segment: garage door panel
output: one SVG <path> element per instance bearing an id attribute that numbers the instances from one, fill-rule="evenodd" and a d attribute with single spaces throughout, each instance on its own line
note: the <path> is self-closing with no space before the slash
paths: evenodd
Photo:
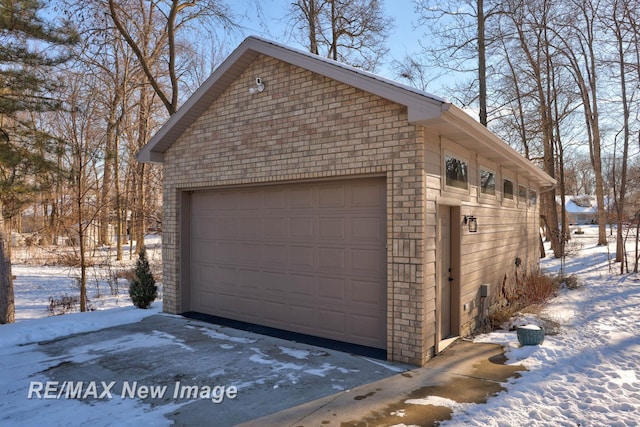
<path id="1" fill-rule="evenodd" d="M 261 282 L 259 285 L 261 289 L 265 290 L 269 293 L 275 292 L 279 294 L 283 294 L 286 290 L 285 286 L 283 282 L 286 278 L 285 274 L 276 272 L 263 271 L 260 278 Z"/>
<path id="2" fill-rule="evenodd" d="M 319 208 L 326 208 L 345 207 L 346 198 L 345 193 L 345 184 L 334 184 L 332 185 L 328 185 L 324 187 L 319 189 Z"/>
<path id="3" fill-rule="evenodd" d="M 262 270 L 236 268 L 234 272 L 238 280 L 234 285 L 239 291 L 244 292 L 251 292 L 253 293 L 257 290 L 261 289 L 262 275 Z"/>
<path id="4" fill-rule="evenodd" d="M 314 189 L 307 186 L 298 186 L 300 187 L 292 188 L 289 192 L 289 207 L 293 209 L 299 209 L 303 208 L 312 209 L 314 206 Z"/>
<path id="5" fill-rule="evenodd" d="M 267 241 L 284 241 L 287 236 L 287 223 L 286 219 L 282 218 L 272 217 L 267 217 L 263 219 L 264 229 L 264 236 Z"/>
<path id="6" fill-rule="evenodd" d="M 263 190 L 264 195 L 263 202 L 263 209 L 285 209 L 287 206 L 287 191 L 277 187 L 271 187 Z"/>
<path id="7" fill-rule="evenodd" d="M 386 265 L 382 265 L 383 263 L 384 257 L 380 256 L 384 253 L 379 249 L 366 249 L 354 248 L 350 250 L 351 258 L 351 263 L 352 271 L 367 276 L 379 277 L 382 270 L 386 270 Z"/>
<path id="8" fill-rule="evenodd" d="M 288 246 L 284 245 L 276 245 L 266 244 L 263 245 L 264 251 L 264 261 L 265 265 L 270 266 L 284 266 L 288 264 L 289 256 L 288 258 L 289 250 Z"/>
<path id="9" fill-rule="evenodd" d="M 287 310 L 287 306 L 283 302 L 277 301 L 262 301 L 262 307 L 264 319 L 265 319 L 273 325 L 282 322 L 282 317 L 281 313 Z"/>
<path id="10" fill-rule="evenodd" d="M 319 221 L 319 239 L 323 241 L 335 241 L 344 242 L 346 238 L 345 222 L 345 218 L 320 218 Z"/>
<path id="11" fill-rule="evenodd" d="M 261 219 L 253 216 L 247 216 L 247 217 L 235 219 L 238 223 L 237 228 L 238 232 L 236 237 L 243 240 L 246 239 L 250 239 L 255 240 L 264 238 L 263 234 L 264 226 Z M 245 214 L 247 213 L 245 210 Z"/>
<path id="12" fill-rule="evenodd" d="M 346 252 L 345 248 L 336 248 L 320 247 L 318 253 L 318 264 L 320 272 L 321 271 L 338 273 L 337 272 L 345 272 L 346 259 L 345 261 Z"/>
<path id="13" fill-rule="evenodd" d="M 316 280 L 314 276 L 306 275 L 300 275 L 292 274 L 288 277 L 288 281 L 290 285 L 288 289 L 294 296 L 301 296 L 305 298 L 309 298 L 314 296 L 314 292 Z"/>
<path id="14" fill-rule="evenodd" d="M 228 261 L 234 262 L 236 258 L 236 249 L 237 243 L 232 241 L 222 240 L 217 241 L 211 240 L 199 240 L 194 243 L 196 251 L 192 253 L 195 261 L 205 263 L 213 261 L 217 263 Z"/>
<path id="15" fill-rule="evenodd" d="M 197 246 L 195 251 L 192 249 L 192 260 L 199 262 L 204 262 L 212 257 L 217 258 L 222 254 L 217 250 L 218 246 L 218 243 L 212 240 L 207 240 L 201 239 L 193 244 Z"/>
<path id="16" fill-rule="evenodd" d="M 194 192 L 191 196 L 191 292 L 190 309 L 213 315 L 380 348 L 386 348 L 386 187 L 384 179 L 356 179 L 341 181 L 270 186 L 241 189 Z"/>
<path id="17" fill-rule="evenodd" d="M 315 232 L 314 221 L 313 217 L 303 217 L 301 218 L 291 218 L 289 222 L 289 236 L 291 240 L 298 241 L 304 241 L 313 240 Z"/>
<path id="18" fill-rule="evenodd" d="M 291 324 L 299 326 L 299 329 L 303 329 L 312 330 L 316 322 L 316 317 L 314 308 L 307 306 L 303 306 L 299 305 L 291 304 L 289 308 Z"/>
<path id="19" fill-rule="evenodd" d="M 214 228 L 207 232 L 206 225 L 203 228 L 203 237 L 214 238 L 221 238 L 236 239 L 238 236 L 238 219 L 233 217 L 218 217 L 213 219 L 205 217 L 204 220 L 213 222 Z"/>
<path id="20" fill-rule="evenodd" d="M 253 318 L 258 319 L 265 315 L 261 312 L 264 310 L 265 302 L 259 298 L 250 296 L 245 294 L 242 297 L 234 295 L 234 298 L 232 303 L 229 307 L 237 308 L 239 312 L 243 313 L 249 318 Z"/>
<path id="21" fill-rule="evenodd" d="M 320 318 L 320 322 L 319 329 L 329 332 L 336 333 L 340 335 L 347 335 L 346 325 L 345 318 L 346 314 L 342 311 L 327 310 L 323 309 L 319 309 L 318 312 Z"/>
<path id="22" fill-rule="evenodd" d="M 314 268 L 315 264 L 316 253 L 316 249 L 312 246 L 291 246 L 289 253 L 289 267 L 294 270 L 301 271 L 308 271 Z"/>
<path id="23" fill-rule="evenodd" d="M 202 270 L 203 275 L 200 275 L 199 279 L 205 281 L 215 280 L 219 285 L 220 289 L 224 291 L 226 289 L 227 292 L 232 292 L 235 287 L 236 288 L 241 277 L 238 273 L 238 268 L 234 266 L 219 265 L 214 268 L 210 268 L 206 270 Z"/>
<path id="24" fill-rule="evenodd" d="M 251 265 L 253 266 L 262 263 L 262 249 L 261 245 L 250 242 L 244 242 L 242 243 L 237 243 L 235 246 L 236 252 L 236 259 L 243 265 Z"/>
<path id="25" fill-rule="evenodd" d="M 248 190 L 242 195 L 236 195 L 234 208 L 238 210 L 244 211 L 251 210 L 259 210 L 263 209 L 264 204 L 263 200 L 264 192 L 261 190 Z"/>
<path id="26" fill-rule="evenodd" d="M 353 280 L 351 283 L 351 292 L 349 296 L 351 301 L 358 304 L 368 305 L 374 307 L 378 306 L 386 301 L 386 294 L 380 292 L 380 288 L 378 283 L 374 282 L 358 280 Z"/>
<path id="27" fill-rule="evenodd" d="M 320 277 L 319 280 L 318 294 L 320 298 L 327 299 L 342 301 L 345 299 L 345 294 L 348 283 L 344 278 L 340 278 Z"/>
<path id="28" fill-rule="evenodd" d="M 201 306 L 206 309 L 215 310 L 216 306 L 216 302 L 220 300 L 220 296 L 214 293 L 210 292 L 204 292 L 200 291 L 194 296 L 201 301 Z"/>
<path id="29" fill-rule="evenodd" d="M 369 241 L 379 241 L 383 239 L 386 234 L 386 231 L 384 225 L 384 221 L 378 217 L 372 217 L 356 216 L 350 219 L 351 223 L 351 234 L 353 241 L 358 241 L 362 242 Z"/>
<path id="30" fill-rule="evenodd" d="M 378 316 L 370 315 L 372 316 L 353 314 L 351 317 L 352 334 L 359 337 L 363 340 L 372 340 L 376 338 L 375 331 L 384 330 L 386 331 L 385 322 L 382 322 Z"/>

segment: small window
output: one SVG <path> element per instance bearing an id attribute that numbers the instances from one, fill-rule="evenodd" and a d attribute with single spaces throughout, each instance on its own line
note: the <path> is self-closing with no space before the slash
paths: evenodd
<path id="1" fill-rule="evenodd" d="M 505 199 L 509 199 L 513 200 L 514 198 L 514 186 L 513 181 L 504 178 L 503 183 L 503 194 Z"/>
<path id="2" fill-rule="evenodd" d="M 521 185 L 519 185 L 519 190 L 518 195 L 519 201 L 524 202 L 526 203 L 527 197 L 527 190 L 525 186 Z"/>
<path id="3" fill-rule="evenodd" d="M 530 189 L 529 192 L 529 199 L 532 206 L 537 204 L 537 192 L 534 190 Z"/>
<path id="4" fill-rule="evenodd" d="M 467 163 L 463 161 L 448 155 L 445 156 L 446 180 L 446 185 L 449 186 L 464 189 L 468 189 L 468 167 Z"/>
<path id="5" fill-rule="evenodd" d="M 483 168 L 481 168 L 480 175 L 481 194 L 495 195 L 496 191 L 495 176 L 494 172 Z"/>

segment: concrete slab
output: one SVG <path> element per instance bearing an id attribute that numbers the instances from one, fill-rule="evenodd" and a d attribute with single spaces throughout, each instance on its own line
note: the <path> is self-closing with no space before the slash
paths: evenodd
<path id="1" fill-rule="evenodd" d="M 345 427 L 407 425 L 432 426 L 451 417 L 451 406 L 462 403 L 485 403 L 489 397 L 503 390 L 502 383 L 525 369 L 521 366 L 505 366 L 504 349 L 500 345 L 471 343 L 467 341 L 458 341 L 422 368 L 415 369 L 313 401 L 288 410 L 242 424 L 242 427 L 273 426 L 338 426 Z"/>
<path id="2" fill-rule="evenodd" d="M 38 344 L 38 349 L 58 363 L 41 373 L 49 379 L 70 384 L 97 382 L 114 383 L 111 392 L 114 398 L 138 399 L 145 407 L 140 411 L 161 409 L 176 426 L 231 426 L 274 413 L 388 377 L 413 368 L 407 365 L 401 365 L 257 334 L 176 316 L 162 314 L 149 317 L 140 322 L 66 337 Z M 129 393 L 133 387 L 155 387 L 158 391 L 165 387 L 165 393 L 152 397 Z M 232 387 L 238 389 L 233 398 L 226 395 L 219 403 L 214 403 L 211 390 L 220 391 L 222 386 L 227 391 Z M 105 400 L 90 397 L 78 400 L 95 407 L 97 418 L 100 413 L 100 406 L 108 404 Z"/>

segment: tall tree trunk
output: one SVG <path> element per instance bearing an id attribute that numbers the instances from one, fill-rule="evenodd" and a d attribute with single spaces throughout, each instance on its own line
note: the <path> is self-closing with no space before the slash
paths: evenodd
<path id="1" fill-rule="evenodd" d="M 81 274 L 80 281 L 80 311 L 85 312 L 87 308 L 86 274 L 85 231 L 83 202 L 84 186 L 85 179 L 84 174 L 84 170 L 83 155 L 78 153 L 78 167 L 76 172 L 77 186 L 76 205 L 77 213 L 78 239 L 80 263 Z M 79 147 L 79 153 L 83 149 Z"/>
<path id="2" fill-rule="evenodd" d="M 638 266 L 640 259 L 639 247 L 640 239 L 640 212 L 638 212 L 635 216 L 636 225 L 635 246 L 635 254 L 634 273 L 638 273 Z"/>
<path id="3" fill-rule="evenodd" d="M 136 243 L 136 251 L 139 252 L 144 247 L 145 231 L 146 228 L 145 223 L 145 209 L 146 205 L 145 200 L 146 199 L 145 192 L 145 172 L 146 168 L 144 162 L 137 165 L 138 174 L 137 178 L 138 178 L 136 194 L 137 194 L 135 212 L 136 210 L 136 223 L 135 227 Z"/>
<path id="4" fill-rule="evenodd" d="M 554 144 L 553 139 L 554 130 L 552 106 L 549 100 L 552 98 L 550 81 L 551 77 L 552 61 L 549 51 L 549 38 L 547 33 L 546 10 L 541 12 L 539 27 L 541 28 L 536 39 L 532 41 L 530 36 L 525 30 L 522 22 L 513 21 L 518 37 L 519 44 L 534 77 L 533 85 L 535 85 L 536 105 L 540 119 L 540 136 L 543 147 L 543 170 L 552 177 L 556 177 Z M 546 234 L 547 240 L 551 242 L 551 248 L 556 258 L 562 257 L 562 246 L 560 242 L 560 234 L 556 200 L 556 192 L 554 188 L 549 191 L 544 192 L 540 195 L 541 215 L 545 220 L 549 230 Z"/>
<path id="5" fill-rule="evenodd" d="M 308 5 L 308 11 L 303 11 L 305 14 L 308 22 L 309 40 L 309 46 L 310 52 L 317 55 L 319 51 L 317 34 L 318 28 L 317 29 L 318 19 L 318 12 L 316 8 L 316 4 L 315 0 L 309 0 Z"/>
<path id="6" fill-rule="evenodd" d="M 121 261 L 123 258 L 123 234 L 124 230 L 123 221 L 123 214 L 122 197 L 120 185 L 119 153 L 119 146 L 118 139 L 116 136 L 115 147 L 115 167 L 114 171 L 115 177 L 114 176 L 115 184 L 115 200 L 116 222 L 116 260 Z"/>
<path id="7" fill-rule="evenodd" d="M 106 141 L 104 167 L 102 182 L 100 210 L 99 225 L 99 236 L 98 243 L 101 245 L 111 245 L 112 241 L 112 237 L 110 231 L 110 226 L 112 210 L 112 206 L 113 170 L 117 168 L 115 151 L 116 129 L 116 121 L 117 109 L 119 105 L 118 95 L 116 94 L 109 107 L 109 113 L 106 132 Z"/>
<path id="8" fill-rule="evenodd" d="M 601 148 L 601 140 L 599 126 L 597 107 L 594 105 L 596 108 L 593 114 L 594 119 L 593 122 L 594 135 L 593 146 L 593 163 L 595 175 L 596 197 L 598 207 L 597 211 L 599 232 L 598 233 L 598 240 L 597 244 L 600 246 L 607 245 L 606 228 L 607 218 L 606 216 L 607 208 L 604 197 L 604 181 L 602 171 Z M 594 104 L 597 102 L 594 94 Z"/>
<path id="9" fill-rule="evenodd" d="M 620 275 L 624 273 L 624 267 L 623 263 L 625 251 L 624 240 L 622 236 L 622 231 L 624 220 L 624 216 L 626 192 L 627 170 L 628 153 L 630 138 L 630 124 L 629 126 L 630 111 L 627 92 L 627 82 L 625 60 L 625 42 L 621 23 L 618 18 L 617 10 L 613 17 L 614 23 L 614 29 L 616 36 L 617 47 L 620 75 L 621 99 L 623 110 L 623 155 L 621 167 L 622 167 L 620 183 L 619 196 L 616 201 L 617 217 L 616 252 L 616 261 L 621 263 Z M 626 9 L 624 15 L 627 16 Z"/>
<path id="10" fill-rule="evenodd" d="M 486 127 L 488 122 L 487 113 L 487 92 L 486 69 L 486 54 L 485 29 L 484 0 L 477 0 L 478 30 L 478 68 L 479 90 L 479 117 L 480 123 Z"/>
<path id="11" fill-rule="evenodd" d="M 336 60 L 336 62 L 338 58 L 337 49 L 337 40 L 338 36 L 337 31 L 337 19 L 336 6 L 335 4 L 336 0 L 330 0 L 331 6 L 331 29 L 332 33 L 331 46 L 331 59 Z"/>
<path id="12" fill-rule="evenodd" d="M 2 205 L 0 202 L 0 324 L 15 323 L 15 309 L 14 292 L 11 268 L 11 263 L 9 251 L 11 245 L 10 236 L 7 238 L 4 221 L 2 213 Z"/>
<path id="13" fill-rule="evenodd" d="M 139 163 L 134 168 L 135 172 L 134 189 L 134 218 L 133 230 L 136 242 L 136 249 L 139 251 L 144 245 L 145 223 L 144 219 L 145 215 L 145 163 Z M 150 97 L 146 85 L 140 88 L 140 95 L 138 117 L 138 149 L 144 146 L 148 140 L 149 128 L 150 110 L 152 107 Z"/>

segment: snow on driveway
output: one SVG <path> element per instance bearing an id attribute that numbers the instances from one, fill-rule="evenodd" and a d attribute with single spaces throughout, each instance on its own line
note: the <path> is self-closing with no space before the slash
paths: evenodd
<path id="1" fill-rule="evenodd" d="M 214 426 L 230 426 L 396 374 L 412 367 L 383 362 L 374 363 L 362 357 L 171 315 L 159 314 L 157 305 L 151 310 L 140 310 L 132 307 L 21 321 L 16 324 L 1 326 L 0 371 L 0 425 L 24 426 L 57 425 L 171 425 L 174 421 L 181 425 L 210 425 L 212 413 L 216 414 Z"/>
<path id="2" fill-rule="evenodd" d="M 586 235 L 575 238 L 585 246 L 567 260 L 566 272 L 578 274 L 582 287 L 576 290 L 565 290 L 544 310 L 543 315 L 561 325 L 558 335 L 548 335 L 541 346 L 519 348 L 515 332 L 499 331 L 477 337 L 477 341 L 499 343 L 505 345 L 510 363 L 524 365 L 530 370 L 506 384 L 506 390 L 484 404 L 453 405 L 453 418 L 441 424 L 451 426 L 639 426 L 640 395 L 640 275 L 618 275 L 619 264 L 609 263 L 608 256 L 616 246 L 612 241 L 609 248 L 595 246 L 596 227 L 583 227 Z M 29 320 L 20 320 L 15 325 L 0 325 L 0 424 L 14 426 L 83 424 L 100 425 L 167 425 L 172 422 L 166 417 L 188 403 L 181 401 L 155 406 L 138 399 L 113 399 L 96 405 L 73 399 L 57 400 L 27 399 L 26 392 L 30 381 L 46 380 L 48 372 L 68 359 L 94 357 L 90 345 L 59 357 L 44 353 L 36 342 L 102 329 L 121 324 L 132 324 L 161 310 L 157 302 L 151 310 L 137 310 L 130 306 L 93 312 Z M 317 379 L 327 379 L 328 391 L 337 391 L 351 386 L 341 379 L 356 376 L 362 363 L 378 366 L 388 374 L 398 367 L 362 358 L 354 365 L 331 362 L 316 349 L 282 341 L 267 348 L 259 345 L 259 337 L 249 334 L 236 334 L 231 330 L 190 323 L 180 333 L 152 330 L 142 337 L 138 332 L 103 343 L 102 350 L 123 354 L 134 347 L 142 349 L 149 343 L 158 348 L 171 347 L 188 357 L 192 343 L 183 339 L 184 334 L 194 333 L 206 337 L 215 343 L 217 353 L 227 352 L 245 368 L 245 379 L 236 378 L 237 385 L 261 390 L 277 403 L 279 398 L 273 393 L 287 388 L 301 394 Z M 16 297 L 19 320 L 46 316 L 45 307 L 29 308 L 30 300 L 45 304 L 51 292 L 62 289 L 53 269 L 17 265 Z M 191 366 L 195 371 L 202 370 L 213 380 L 231 370 L 221 363 L 202 368 Z M 543 269 L 553 273 L 560 268 L 560 261 L 547 256 L 542 263 Z M 201 409 L 210 408 L 211 402 L 201 403 Z M 317 364 L 308 363 L 313 358 L 320 359 Z M 423 404 L 434 401 L 425 400 L 413 404 Z M 117 304 L 128 305 L 122 298 Z M 185 359 L 184 364 L 188 365 L 192 359 Z"/>

